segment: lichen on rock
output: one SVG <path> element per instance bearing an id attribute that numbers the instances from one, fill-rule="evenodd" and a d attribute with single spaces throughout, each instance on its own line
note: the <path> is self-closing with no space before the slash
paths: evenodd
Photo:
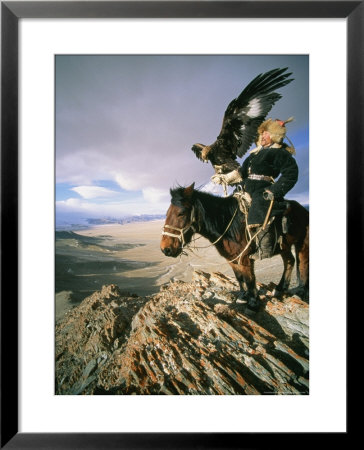
<path id="1" fill-rule="evenodd" d="M 219 273 L 210 274 L 196 270 L 191 282 L 173 281 L 161 287 L 160 292 L 148 297 L 122 294 L 116 285 L 105 286 L 66 314 L 56 325 L 56 394 L 66 395 L 91 394 L 114 395 L 147 394 L 170 395 L 211 395 L 308 394 L 309 385 L 308 340 L 308 304 L 296 297 L 287 297 L 280 300 L 270 296 L 269 286 L 260 286 L 262 305 L 258 313 L 250 314 L 244 303 L 237 302 L 237 282 Z"/>

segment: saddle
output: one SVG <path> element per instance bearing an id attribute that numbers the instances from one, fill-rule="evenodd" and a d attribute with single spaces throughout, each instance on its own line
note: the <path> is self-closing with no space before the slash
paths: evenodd
<path id="1" fill-rule="evenodd" d="M 252 242 L 250 259 L 263 259 L 272 257 L 275 253 L 278 245 L 282 248 L 283 236 L 289 232 L 289 228 L 291 224 L 290 216 L 291 210 L 291 206 L 288 200 L 284 199 L 281 206 L 282 212 L 278 215 L 271 217 L 265 230 L 260 229 L 256 229 L 254 233 L 256 236 Z M 233 194 L 238 203 L 240 211 L 247 217 L 251 203 L 251 197 L 245 190 L 237 190 Z"/>
<path id="2" fill-rule="evenodd" d="M 251 204 L 252 200 L 250 194 L 244 190 L 240 189 L 234 191 L 233 196 L 237 200 L 239 207 L 240 211 L 247 217 Z M 291 222 L 290 217 L 291 209 L 291 205 L 289 200 L 283 199 L 281 203 L 281 207 L 282 211 L 278 216 L 282 216 L 282 233 L 287 234 L 289 230 L 289 226 Z"/>

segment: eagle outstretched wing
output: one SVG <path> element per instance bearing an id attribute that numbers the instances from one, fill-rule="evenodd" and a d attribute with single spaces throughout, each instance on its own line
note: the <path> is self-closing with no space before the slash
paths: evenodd
<path id="1" fill-rule="evenodd" d="M 294 79 L 288 77 L 293 73 L 287 73 L 287 68 L 278 68 L 259 75 L 250 82 L 237 98 L 233 99 L 228 106 L 225 112 L 221 131 L 215 142 L 208 146 L 201 144 L 194 144 L 192 149 L 198 158 L 203 161 L 211 161 L 217 173 L 226 173 L 239 167 L 240 166 L 235 158 L 243 156 L 257 138 L 257 129 L 273 106 L 282 96 L 274 91 L 290 83 Z"/>

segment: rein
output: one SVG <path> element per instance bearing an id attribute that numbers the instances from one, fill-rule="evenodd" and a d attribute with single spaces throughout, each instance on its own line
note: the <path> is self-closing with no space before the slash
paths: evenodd
<path id="1" fill-rule="evenodd" d="M 218 241 L 219 242 L 229 229 L 236 215 L 239 208 L 237 207 L 232 217 L 232 218 L 229 223 L 224 232 L 220 235 L 218 239 L 212 243 L 206 246 L 196 247 L 193 248 L 197 249 L 201 249 L 208 248 L 215 245 Z"/>
<path id="2" fill-rule="evenodd" d="M 186 245 L 185 235 L 191 228 L 194 232 L 198 232 L 194 225 L 195 219 L 195 209 L 196 208 L 192 207 L 190 217 L 190 223 L 182 228 L 176 227 L 166 224 L 163 227 L 162 236 L 164 235 L 176 238 L 182 243 L 181 248 L 184 249 Z M 194 246 L 193 250 L 203 249 L 208 248 L 213 246 L 220 241 L 229 229 L 239 209 L 239 204 L 234 212 L 233 216 L 222 234 L 219 236 L 217 240 L 206 246 L 202 246 L 198 247 Z M 242 258 L 245 253 L 249 248 L 251 243 L 255 238 L 262 230 L 260 228 L 253 236 L 249 236 L 250 238 L 247 243 L 245 247 L 236 257 L 231 260 L 227 261 L 227 263 L 231 263 L 237 260 L 237 264 L 240 264 Z M 177 231 L 179 234 L 168 232 L 170 231 L 165 231 L 165 228 L 169 229 L 173 231 Z"/>
<path id="3" fill-rule="evenodd" d="M 240 264 L 241 263 L 241 259 L 245 253 L 249 248 L 252 242 L 259 233 L 264 230 L 267 224 L 269 223 L 269 225 L 273 222 L 274 218 L 268 222 L 268 220 L 265 221 L 265 226 L 258 229 L 256 233 L 252 236 L 250 238 L 247 243 L 245 247 L 238 256 L 237 256 L 233 259 L 226 262 L 230 263 L 233 262 L 237 260 L 237 264 Z M 266 219 L 268 219 L 268 215 L 267 213 Z M 269 213 L 270 215 L 270 210 Z"/>
<path id="4" fill-rule="evenodd" d="M 194 207 L 192 207 L 190 218 L 190 224 L 182 228 L 174 227 L 167 224 L 166 223 L 163 227 L 162 237 L 164 235 L 170 236 L 176 238 L 180 240 L 182 244 L 183 249 L 186 243 L 184 237 L 186 232 L 191 229 L 195 232 L 199 232 L 194 226 L 195 217 L 194 214 Z M 219 242 L 229 229 L 238 211 L 239 207 L 237 207 L 229 223 L 224 231 L 217 240 L 210 244 L 206 246 L 194 247 L 194 249 L 201 249 L 208 248 L 215 245 L 218 241 Z M 181 234 L 175 234 L 164 230 L 164 228 L 168 228 L 174 231 L 177 231 Z"/>

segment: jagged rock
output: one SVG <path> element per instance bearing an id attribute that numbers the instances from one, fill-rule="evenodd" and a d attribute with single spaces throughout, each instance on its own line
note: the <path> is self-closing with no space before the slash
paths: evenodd
<path id="1" fill-rule="evenodd" d="M 308 305 L 296 297 L 288 297 L 281 300 L 269 297 L 271 286 L 260 285 L 262 308 L 257 314 L 250 314 L 244 304 L 236 302 L 237 282 L 219 273 L 209 274 L 196 270 L 190 283 L 175 280 L 162 287 L 159 293 L 149 297 L 123 296 L 115 285 L 107 286 L 86 299 L 63 318 L 56 326 L 56 394 L 219 394 L 307 394 L 309 385 L 308 378 Z"/>

